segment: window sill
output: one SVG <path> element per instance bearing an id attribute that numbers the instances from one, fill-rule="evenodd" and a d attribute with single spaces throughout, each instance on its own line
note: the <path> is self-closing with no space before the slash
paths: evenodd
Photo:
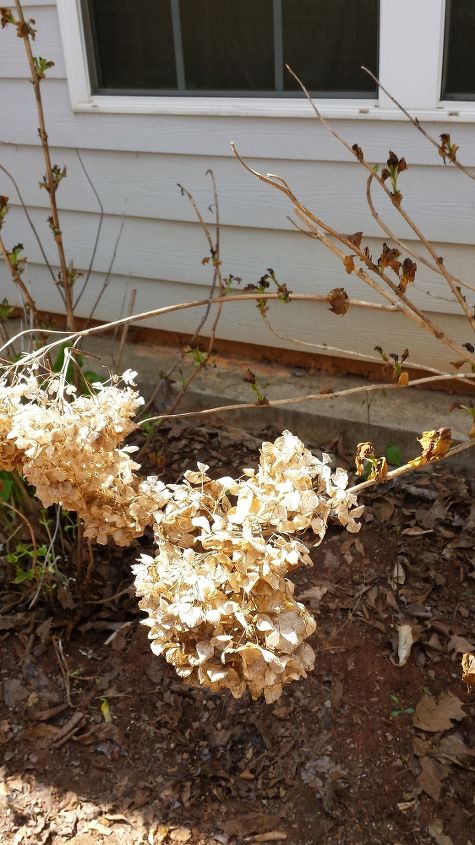
<path id="1" fill-rule="evenodd" d="M 313 118 L 314 114 L 306 101 L 287 98 L 242 98 L 113 96 L 100 95 L 91 97 L 88 101 L 75 103 L 73 107 L 74 112 L 91 113 L 146 114 L 192 116 L 295 118 Z M 319 108 L 324 118 L 399 121 L 407 121 L 406 117 L 397 109 L 380 108 L 374 100 L 363 101 L 337 100 L 319 100 Z M 432 110 L 413 110 L 413 114 L 422 122 L 462 122 L 475 123 L 475 102 L 447 102 Z"/>

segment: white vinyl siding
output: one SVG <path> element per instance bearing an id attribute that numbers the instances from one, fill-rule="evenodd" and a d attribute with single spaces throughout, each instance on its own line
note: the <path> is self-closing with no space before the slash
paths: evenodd
<path id="1" fill-rule="evenodd" d="M 205 114 L 206 103 L 186 113 L 152 113 L 132 112 L 130 105 L 72 110 L 66 72 L 60 36 L 55 4 L 34 2 L 24 11 L 36 20 L 38 31 L 35 53 L 57 62 L 43 85 L 46 115 L 54 162 L 67 165 L 68 175 L 58 190 L 67 255 L 82 272 L 88 268 L 98 222 L 97 204 L 74 151 L 78 147 L 106 211 L 93 275 L 79 310 L 87 317 L 105 278 L 120 225 L 125 223 L 110 282 L 95 316 L 108 321 L 120 316 L 131 288 L 137 288 L 136 311 L 207 296 L 211 270 L 201 262 L 208 248 L 188 202 L 179 193 L 177 182 L 185 184 L 205 211 L 212 199 L 207 169 L 212 167 L 218 183 L 222 223 L 222 257 L 224 270 L 254 282 L 270 265 L 293 292 L 325 294 L 335 286 L 345 286 L 350 296 L 375 300 L 375 295 L 355 277 L 349 277 L 326 249 L 296 232 L 286 218 L 292 211 L 286 199 L 245 172 L 229 151 L 231 139 L 258 170 L 280 174 L 315 212 L 338 230 L 347 233 L 362 229 L 375 256 L 385 239 L 365 207 L 365 174 L 349 154 L 313 117 L 305 102 L 288 104 L 301 115 L 290 117 L 291 111 L 278 113 L 275 101 L 264 116 L 256 113 L 258 103 L 233 113 L 228 104 L 218 105 L 212 114 Z M 471 181 L 443 162 L 433 147 L 393 109 L 390 120 L 385 109 L 351 119 L 335 105 L 338 130 L 351 142 L 361 144 L 369 161 L 383 163 L 390 148 L 407 159 L 409 168 L 400 181 L 405 206 L 452 270 L 473 282 L 475 192 Z M 447 367 L 454 353 L 445 354 L 429 336 L 400 316 L 353 308 L 342 318 L 329 313 L 326 303 L 275 305 L 270 312 L 277 329 L 286 334 L 371 355 L 377 342 L 388 351 L 400 352 L 408 345 L 413 360 Z M 1 127 L 0 161 L 15 175 L 53 262 L 56 256 L 46 222 L 47 195 L 37 187 L 43 171 L 32 91 L 21 43 L 11 30 L 0 32 L 0 109 L 10 117 Z M 34 298 L 44 310 L 61 311 L 60 298 L 44 267 L 39 251 L 8 178 L 0 171 L 0 192 L 9 195 L 13 205 L 2 232 L 8 244 L 24 242 Z M 466 324 L 446 297 L 443 281 L 420 265 L 414 299 L 442 322 L 455 340 L 466 342 Z M 218 334 L 223 338 L 272 346 L 292 346 L 268 334 L 253 304 L 229 304 L 224 308 Z M 475 131 L 469 111 L 426 125 L 434 136 L 449 131 L 460 148 L 460 160 L 475 168 Z M 175 332 L 193 332 L 199 320 L 198 312 L 184 311 L 147 324 Z M 412 237 L 390 205 L 378 199 L 378 208 L 400 236 Z M 16 298 L 4 266 L 0 267 L 1 297 Z M 66 10 L 72 0 L 59 0 L 63 21 Z"/>

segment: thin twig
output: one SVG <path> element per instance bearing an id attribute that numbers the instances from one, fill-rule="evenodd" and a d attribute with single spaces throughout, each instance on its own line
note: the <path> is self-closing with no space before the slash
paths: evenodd
<path id="1" fill-rule="evenodd" d="M 27 207 L 25 203 L 17 182 L 13 175 L 8 170 L 4 165 L 0 164 L 0 168 L 7 176 L 11 181 L 14 186 L 22 208 L 25 215 L 36 240 L 42 256 L 51 276 L 53 281 L 56 280 L 55 274 L 44 249 L 41 239 L 30 215 Z M 62 296 L 63 296 L 62 290 L 59 289 Z"/>
<path id="2" fill-rule="evenodd" d="M 82 169 L 98 203 L 100 211 L 99 220 L 94 244 L 87 273 L 78 295 L 74 303 L 74 309 L 76 309 L 84 293 L 90 278 L 92 271 L 99 242 L 104 216 L 104 209 L 102 201 L 90 176 L 86 168 L 78 148 L 75 151 Z"/>
<path id="3" fill-rule="evenodd" d="M 116 238 L 112 255 L 106 275 L 100 290 L 96 298 L 86 323 L 86 327 L 93 318 L 95 312 L 110 282 L 113 268 L 125 224 L 125 210 L 122 215 L 121 224 Z"/>
<path id="4" fill-rule="evenodd" d="M 382 219 L 376 210 L 372 199 L 371 190 L 371 185 L 375 176 L 374 172 L 368 176 L 366 194 L 367 202 L 371 213 L 376 222 L 389 238 L 400 247 L 406 253 L 411 256 L 437 274 L 441 275 L 440 265 L 431 262 L 411 247 L 404 241 L 398 238 Z M 454 282 L 475 292 L 475 286 L 470 283 L 453 275 Z M 446 301 L 454 301 L 450 299 Z"/>
<path id="5" fill-rule="evenodd" d="M 302 403 L 308 401 L 325 401 L 334 400 L 342 397 L 359 393 L 368 393 L 376 391 L 398 390 L 421 386 L 425 384 L 450 380 L 475 379 L 475 373 L 464 376 L 448 374 L 435 375 L 409 381 L 407 385 L 401 385 L 397 383 L 361 385 L 357 387 L 344 389 L 330 393 L 313 393 L 268 401 L 265 405 L 254 403 L 237 403 L 200 410 L 169 414 L 159 415 L 140 421 L 144 423 L 154 422 L 152 421 L 178 418 L 206 416 L 223 412 L 247 409 L 262 409 Z"/>
<path id="6" fill-rule="evenodd" d="M 61 674 L 63 679 L 68 706 L 72 707 L 73 705 L 71 698 L 71 689 L 69 669 L 65 658 L 61 639 L 54 637 L 52 639 Z"/>
<path id="7" fill-rule="evenodd" d="M 23 513 L 17 508 L 9 502 L 3 501 L 1 505 L 12 511 L 20 518 L 23 520 L 27 527 L 30 535 L 32 545 L 32 549 L 33 573 L 36 573 L 37 555 L 37 544 L 35 535 L 33 527 L 31 523 L 24 513 Z"/>
<path id="8" fill-rule="evenodd" d="M 20 272 L 18 268 L 12 260 L 2 237 L 0 235 L 0 253 L 4 260 L 8 268 L 13 281 L 18 288 L 23 298 L 25 308 L 29 310 L 36 325 L 39 325 L 37 308 L 35 302 L 23 280 Z"/>
<path id="9" fill-rule="evenodd" d="M 216 182 L 213 171 L 209 169 L 205 174 L 211 177 L 213 188 L 214 205 L 216 218 L 216 235 L 214 243 L 211 235 L 210 230 L 192 193 L 181 184 L 177 183 L 182 195 L 187 197 L 192 206 L 207 241 L 210 254 L 213 264 L 213 275 L 208 303 L 205 312 L 187 345 L 188 349 L 192 348 L 196 340 L 200 335 L 211 311 L 211 301 L 214 297 L 218 282 L 220 294 L 224 295 L 224 287 L 221 272 L 221 264 L 219 256 L 219 237 L 220 229 L 219 206 Z M 207 363 L 214 343 L 216 328 L 221 315 L 222 306 L 220 303 L 217 314 L 212 326 L 207 356 L 194 370 L 182 386 L 175 398 L 170 412 L 175 411 L 192 382 Z M 186 354 L 186 349 L 183 349 L 178 359 L 157 384 L 141 412 L 141 418 L 152 407 L 164 381 L 170 381 L 173 375 L 184 359 Z"/>
<path id="10" fill-rule="evenodd" d="M 397 100 L 372 72 L 365 65 L 360 68 L 371 77 L 383 92 L 407 118 L 412 124 L 437 150 L 440 156 L 441 146 L 437 141 L 430 133 L 425 130 L 417 118 L 412 116 L 408 110 Z M 472 180 L 475 180 L 475 175 L 473 174 L 455 158 L 449 158 L 450 163 L 456 167 Z"/>
<path id="11" fill-rule="evenodd" d="M 115 365 L 117 370 L 119 370 L 121 366 L 121 362 L 128 331 L 130 324 L 125 324 L 122 329 L 119 345 L 117 361 Z M 133 310 L 134 308 L 137 291 L 136 289 L 132 289 L 129 302 L 128 312 L 129 316 L 133 314 Z"/>
<path id="12" fill-rule="evenodd" d="M 393 297 L 361 267 L 354 266 L 351 271 L 388 300 L 394 304 L 401 302 L 401 312 L 454 351 L 464 360 L 469 360 L 475 364 L 475 356 L 449 338 L 441 327 L 437 325 L 422 312 L 398 287 L 379 266 L 374 264 L 370 258 L 346 236 L 337 232 L 321 220 L 301 203 L 284 180 L 273 174 L 264 175 L 250 167 L 241 156 L 232 141 L 231 146 L 233 152 L 245 169 L 260 180 L 283 193 L 289 198 L 294 207 L 294 211 L 304 220 L 315 227 L 314 234 L 319 240 L 345 264 L 346 255 L 322 232 L 318 230 L 317 226 L 351 250 L 352 254 L 356 254 L 366 266 L 383 280 L 392 292 Z M 342 143 L 347 147 L 347 143 L 342 138 Z M 334 130 L 330 129 L 334 135 Z"/>
<path id="13" fill-rule="evenodd" d="M 213 172 L 210 168 L 206 173 L 212 180 L 216 231 L 214 245 L 207 225 L 201 215 L 198 208 L 189 192 L 183 189 L 192 202 L 201 225 L 209 244 L 213 266 L 213 278 L 209 297 L 214 297 L 217 286 L 221 297 L 224 295 L 225 290 L 221 270 L 220 243 L 220 220 L 219 203 L 216 180 Z M 219 303 L 217 307 L 215 317 L 212 323 L 206 356 L 201 360 L 184 384 L 176 398 L 170 411 L 171 414 L 176 410 L 194 380 L 209 362 L 213 350 L 217 328 L 222 312 L 223 303 Z M 208 305 L 207 309 L 198 329 L 189 344 L 191 347 L 195 338 L 201 331 L 206 321 L 211 305 Z"/>
<path id="14" fill-rule="evenodd" d="M 323 343 L 319 344 L 302 340 L 297 337 L 288 336 L 277 331 L 270 322 L 266 314 L 261 311 L 261 315 L 266 326 L 273 335 L 278 338 L 289 342 L 318 350 L 322 350 L 346 356 L 360 359 L 369 362 L 381 363 L 381 357 L 372 356 L 365 353 L 359 353 L 353 350 L 344 349 Z M 415 370 L 420 370 L 438 375 L 443 375 L 441 370 L 425 365 L 418 364 L 406 359 L 404 363 L 406 367 Z M 467 384 L 473 385 L 468 380 Z"/>
<path id="15" fill-rule="evenodd" d="M 405 211 L 401 204 L 387 187 L 383 178 L 377 175 L 372 167 L 365 159 L 360 148 L 354 149 L 328 122 L 322 115 L 312 99 L 307 89 L 294 71 L 286 64 L 287 70 L 300 86 L 315 114 L 318 119 L 325 127 L 353 156 L 375 179 L 398 212 L 415 234 L 434 260 L 440 267 L 440 271 L 446 280 L 472 328 L 475 332 L 475 318 L 465 299 L 457 287 L 451 275 L 446 269 L 443 262 L 417 225 Z M 423 316 L 409 299 L 385 277 L 385 281 L 392 287 L 402 300 L 421 316 Z M 271 180 L 268 183 L 276 187 L 280 186 Z M 281 185 L 279 189 L 291 197 Z M 431 322 L 425 317 L 427 325 Z M 355 249 L 355 253 L 359 254 L 359 250 Z M 278 180 L 285 185 L 284 180 Z"/>
<path id="16" fill-rule="evenodd" d="M 274 300 L 280 300 L 280 293 L 259 293 L 227 293 L 221 297 L 208 298 L 166 306 L 119 319 L 71 333 L 48 329 L 40 330 L 47 334 L 61 335 L 60 339 L 54 341 L 30 353 L 19 361 L 11 365 L 12 371 L 17 367 L 41 358 L 55 348 L 80 338 L 102 333 L 118 327 L 148 319 L 163 316 L 178 311 L 205 306 L 209 303 L 215 305 L 239 301 Z M 24 329 L 18 333 L 0 348 L 0 355 L 14 342 L 22 337 L 40 332 L 39 328 Z M 314 294 L 292 294 L 291 301 L 322 301 L 322 296 Z M 470 356 L 465 350 L 460 350 L 462 356 L 468 360 Z M 444 378 L 461 378 L 459 374 L 453 376 L 444 373 Z M 323 297 L 324 301 L 330 301 L 327 297 Z M 350 305 L 356 301 L 349 300 Z"/>
<path id="17" fill-rule="evenodd" d="M 20 0 L 15 0 L 15 5 L 21 26 L 17 26 L 17 32 L 23 41 L 29 65 L 34 93 L 39 125 L 38 132 L 42 148 L 46 172 L 45 179 L 45 185 L 49 197 L 51 212 L 51 226 L 58 253 L 60 268 L 60 279 L 65 303 L 67 326 L 70 331 L 74 331 L 75 327 L 74 309 L 72 295 L 72 285 L 70 279 L 70 274 L 66 260 L 57 204 L 56 195 L 58 184 L 54 177 L 46 128 L 44 110 L 42 99 L 40 78 L 35 63 L 30 40 L 30 28 L 25 20 Z"/>

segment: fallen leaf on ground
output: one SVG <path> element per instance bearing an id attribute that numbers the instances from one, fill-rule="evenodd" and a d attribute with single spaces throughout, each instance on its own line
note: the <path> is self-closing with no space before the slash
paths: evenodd
<path id="1" fill-rule="evenodd" d="M 297 601 L 303 601 L 307 600 L 314 601 L 320 601 L 325 593 L 329 590 L 328 586 L 318 585 L 306 590 L 302 593 L 296 596 Z"/>
<path id="2" fill-rule="evenodd" d="M 256 812 L 238 816 L 216 823 L 218 828 L 222 830 L 230 836 L 241 836 L 245 835 L 266 833 L 270 831 L 276 830 L 276 822 L 279 823 L 280 819 L 275 816 L 265 813 L 260 813 Z"/>
<path id="3" fill-rule="evenodd" d="M 443 833 L 443 825 L 441 819 L 436 819 L 428 825 L 428 830 L 430 834 L 438 845 L 454 845 L 453 841 L 450 836 Z"/>
<path id="4" fill-rule="evenodd" d="M 26 700 L 29 695 L 28 689 L 17 679 L 9 679 L 4 682 L 3 687 L 3 698 L 5 703 L 8 708 L 14 708 L 21 702 Z"/>
<path id="5" fill-rule="evenodd" d="M 284 831 L 271 831 L 261 834 L 252 837 L 249 841 L 253 843 L 264 842 L 281 841 L 287 839 L 287 835 Z"/>
<path id="6" fill-rule="evenodd" d="M 462 719 L 466 716 L 461 700 L 449 692 L 441 694 L 438 701 L 435 698 L 425 695 L 421 699 L 417 705 L 416 710 L 413 716 L 413 723 L 415 727 L 428 732 L 437 732 L 452 729 L 452 721 L 457 721 Z"/>
<path id="7" fill-rule="evenodd" d="M 414 641 L 411 624 L 403 624 L 398 626 L 398 652 L 399 666 L 404 666 L 408 661 Z"/>
<path id="8" fill-rule="evenodd" d="M 475 647 L 474 643 L 461 636 L 453 635 L 450 639 L 447 646 L 448 650 L 457 653 L 462 653 L 471 652 Z"/>
<path id="9" fill-rule="evenodd" d="M 450 774 L 450 767 L 430 757 L 424 757 L 420 759 L 422 769 L 417 779 L 418 786 L 436 801 L 439 801 L 443 780 Z"/>
<path id="10" fill-rule="evenodd" d="M 402 565 L 399 561 L 396 561 L 391 577 L 389 578 L 389 582 L 392 590 L 397 591 L 398 587 L 403 585 L 405 582 L 405 573 L 404 569 Z"/>
<path id="11" fill-rule="evenodd" d="M 439 751 L 451 758 L 459 762 L 463 762 L 466 759 L 475 756 L 475 750 L 466 745 L 460 733 L 453 733 L 443 737 L 440 742 Z"/>

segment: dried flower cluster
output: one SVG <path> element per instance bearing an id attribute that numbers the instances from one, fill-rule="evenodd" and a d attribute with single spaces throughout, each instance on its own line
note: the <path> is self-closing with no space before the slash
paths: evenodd
<path id="1" fill-rule="evenodd" d="M 129 457 L 134 447 L 120 447 L 124 439 L 136 426 L 132 419 L 143 400 L 131 387 L 134 374 L 129 371 L 105 384 L 95 384 L 89 395 L 79 396 L 74 386 L 66 384 L 63 374 L 46 379 L 33 369 L 22 369 L 14 382 L 0 381 L 0 468 L 19 471 L 35 489 L 44 507 L 57 503 L 83 518 L 86 536 L 103 544 L 111 537 L 118 545 L 127 545 L 153 523 L 157 556 L 143 556 L 134 568 L 137 594 L 141 597 L 140 605 L 146 612 L 152 651 L 163 656 L 187 682 L 217 690 L 227 688 L 238 698 L 248 689 L 254 699 L 263 693 L 268 703 L 280 696 L 284 683 L 303 677 L 314 664 L 314 650 L 304 641 L 315 631 L 315 620 L 295 598 L 287 574 L 299 566 L 312 564 L 305 545 L 292 534 L 311 528 L 320 543 L 331 515 L 352 532 L 359 529 L 355 519 L 363 512 L 347 489 L 347 474 L 342 470 L 331 473 L 328 455 L 318 459 L 287 431 L 273 443 L 263 443 L 257 470 L 245 469 L 240 480 L 227 477 L 214 481 L 206 474 L 208 466 L 199 464 L 197 472 L 187 472 L 183 483 L 167 486 L 153 476 L 142 480 L 136 473 L 140 466 Z"/>
<path id="2" fill-rule="evenodd" d="M 153 511 L 161 504 L 160 491 L 165 485 L 154 479 L 140 480 L 135 473 L 140 466 L 129 457 L 135 447 L 119 448 L 126 435 L 138 426 L 131 420 L 144 400 L 126 384 L 131 381 L 131 373 L 124 373 L 125 385 L 115 376 L 109 384 L 95 383 L 92 395 L 77 396 L 75 386 L 65 383 L 61 376 L 45 379 L 32 369 L 21 371 L 14 383 L 10 385 L 5 378 L 0 383 L 0 468 L 19 471 L 36 490 L 36 494 L 45 508 L 59 502 L 65 509 L 76 511 L 85 523 L 85 536 L 99 543 L 106 543 L 110 537 L 119 545 L 129 545 L 153 520 Z"/>
<path id="3" fill-rule="evenodd" d="M 199 465 L 199 472 L 187 472 L 183 483 L 169 486 L 170 499 L 156 515 L 154 530 L 158 552 L 155 558 L 144 556 L 134 568 L 141 609 L 146 610 L 152 651 L 164 657 L 187 682 L 217 691 L 226 687 L 237 699 L 248 689 L 254 699 L 263 693 L 268 703 L 279 697 L 285 683 L 305 676 L 314 663 L 313 649 L 304 641 L 315 631 L 315 620 L 293 596 L 293 584 L 285 577 L 288 572 L 311 562 L 303 543 L 289 536 L 310 526 L 321 542 L 331 513 L 352 532 L 359 528 L 355 520 L 362 512 L 354 496 L 346 491 L 347 475 L 341 469 L 332 474 L 325 454 L 322 461 L 313 456 L 298 439 L 287 431 L 273 443 L 263 443 L 258 470 L 244 470 L 243 478 L 237 481 L 227 477 L 214 481 L 206 475 L 207 465 Z"/>

